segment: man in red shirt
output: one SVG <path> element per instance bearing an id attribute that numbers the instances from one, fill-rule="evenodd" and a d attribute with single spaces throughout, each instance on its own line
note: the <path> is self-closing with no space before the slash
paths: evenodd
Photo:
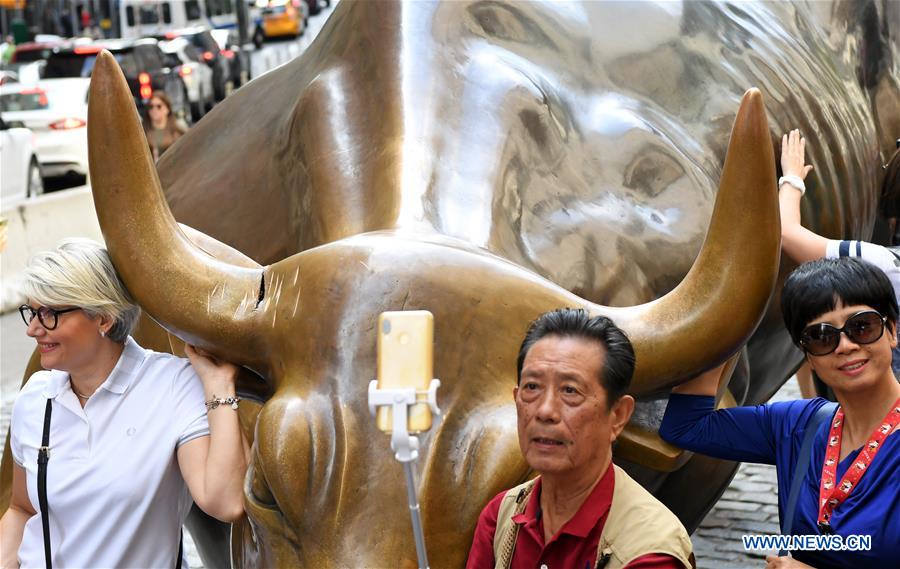
<path id="1" fill-rule="evenodd" d="M 592 317 L 581 309 L 561 309 L 544 314 L 530 325 L 518 355 L 518 384 L 513 391 L 517 410 L 519 444 L 525 459 L 540 477 L 496 496 L 480 514 L 466 568 L 471 569 L 500 567 L 527 568 L 658 568 L 673 569 L 693 566 L 693 555 L 689 536 L 677 517 L 612 462 L 612 445 L 627 423 L 634 409 L 634 399 L 626 394 L 634 369 L 634 351 L 628 338 L 610 319 L 600 316 Z"/>

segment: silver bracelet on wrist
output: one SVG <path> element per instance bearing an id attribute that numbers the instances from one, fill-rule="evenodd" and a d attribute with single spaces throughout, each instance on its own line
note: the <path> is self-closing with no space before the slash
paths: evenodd
<path id="1" fill-rule="evenodd" d="M 214 395 L 213 394 L 212 398 L 205 402 L 205 405 L 208 411 L 215 409 L 221 405 L 230 405 L 232 409 L 236 410 L 239 408 L 239 404 L 240 398 L 236 396 L 235 397 L 219 398 Z"/>
<path id="2" fill-rule="evenodd" d="M 803 180 L 800 176 L 794 175 L 785 175 L 778 179 L 778 184 L 779 188 L 785 183 L 791 186 L 800 192 L 801 196 L 805 194 L 806 188 Z"/>

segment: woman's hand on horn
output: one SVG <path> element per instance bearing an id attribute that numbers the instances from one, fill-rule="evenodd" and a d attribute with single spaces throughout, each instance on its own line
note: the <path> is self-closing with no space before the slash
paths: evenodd
<path id="1" fill-rule="evenodd" d="M 234 364 L 217 358 L 204 349 L 185 344 L 185 353 L 190 361 L 192 366 L 200 378 L 207 394 L 212 393 L 226 397 L 234 394 L 234 387 L 239 368 Z"/>

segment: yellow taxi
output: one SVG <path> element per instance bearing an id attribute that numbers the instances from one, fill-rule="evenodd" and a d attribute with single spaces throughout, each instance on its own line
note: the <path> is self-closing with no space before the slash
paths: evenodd
<path id="1" fill-rule="evenodd" d="M 295 37 L 304 34 L 306 21 L 304 11 L 303 0 L 270 0 L 267 5 L 262 11 L 262 29 L 266 38 L 285 36 Z"/>

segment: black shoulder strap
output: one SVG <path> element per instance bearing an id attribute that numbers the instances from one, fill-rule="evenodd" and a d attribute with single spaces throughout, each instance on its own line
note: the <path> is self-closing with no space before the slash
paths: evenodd
<path id="1" fill-rule="evenodd" d="M 819 408 L 807 422 L 806 429 L 792 477 L 790 490 L 784 518 L 782 522 L 782 535 L 790 535 L 792 528 L 799 492 L 811 458 L 811 452 L 812 443 L 819 426 L 835 414 L 837 403 L 826 403 Z M 783 549 L 779 552 L 779 556 L 787 555 Z"/>
<path id="2" fill-rule="evenodd" d="M 183 549 L 183 527 L 180 533 L 180 538 L 178 551 L 175 563 L 175 569 L 181 569 L 182 565 Z"/>
<path id="3" fill-rule="evenodd" d="M 39 450 L 38 455 L 38 471 L 37 476 L 39 505 L 41 513 L 43 532 L 46 569 L 52 569 L 49 523 L 49 516 L 47 500 L 47 467 L 50 452 L 49 441 L 52 407 L 52 399 L 48 398 L 46 403 L 42 437 L 42 445 Z"/>

